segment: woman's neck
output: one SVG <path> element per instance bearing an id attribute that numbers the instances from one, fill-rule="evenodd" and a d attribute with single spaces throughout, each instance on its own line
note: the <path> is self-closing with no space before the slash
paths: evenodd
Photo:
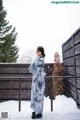
<path id="1" fill-rule="evenodd" d="M 44 57 L 42 55 L 38 55 L 38 57 Z"/>

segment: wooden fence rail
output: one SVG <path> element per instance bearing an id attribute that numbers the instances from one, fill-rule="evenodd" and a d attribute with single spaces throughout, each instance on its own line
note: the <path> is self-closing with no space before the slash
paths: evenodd
<path id="1" fill-rule="evenodd" d="M 18 110 L 21 111 L 21 84 L 23 79 L 32 79 L 32 77 L 0 77 L 0 79 L 18 79 L 19 87 L 19 94 L 18 98 L 19 100 L 19 106 Z M 51 81 L 51 86 L 52 84 L 53 77 L 54 78 L 80 78 L 80 76 L 47 76 L 44 78 L 49 80 L 50 83 Z M 52 95 L 53 97 L 52 93 L 52 85 L 50 91 L 51 93 L 50 92 L 51 98 L 51 111 L 53 111 L 53 99 Z"/>
<path id="2" fill-rule="evenodd" d="M 21 95 L 21 99 L 24 100 L 30 100 L 31 96 L 30 93 L 31 95 L 31 87 L 32 77 L 31 79 L 32 75 L 29 73 L 28 66 L 29 68 L 29 64 L 24 64 L 8 63 L 0 63 L 0 79 L 1 77 L 0 82 L 0 101 L 11 100 L 18 100 L 19 98 L 19 83 L 18 79 L 19 80 L 18 78 L 21 78 L 21 90 L 22 88 Z M 46 76 L 51 76 L 53 71 L 53 64 L 51 63 L 48 64 L 47 62 L 44 67 L 45 73 L 46 71 Z M 50 90 L 50 82 L 49 84 L 48 79 L 46 79 L 46 83 L 45 96 L 49 96 Z"/>

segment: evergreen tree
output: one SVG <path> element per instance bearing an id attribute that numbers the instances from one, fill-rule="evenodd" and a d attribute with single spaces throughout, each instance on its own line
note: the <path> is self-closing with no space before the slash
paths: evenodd
<path id="1" fill-rule="evenodd" d="M 15 28 L 16 27 L 12 28 L 12 25 L 9 25 L 9 23 L 6 19 L 7 12 L 5 11 L 3 7 L 2 0 L 0 0 L 0 62 L 16 62 L 16 61 L 18 57 L 18 53 L 19 49 L 18 48 L 15 44 L 16 39 L 17 35 Z"/>

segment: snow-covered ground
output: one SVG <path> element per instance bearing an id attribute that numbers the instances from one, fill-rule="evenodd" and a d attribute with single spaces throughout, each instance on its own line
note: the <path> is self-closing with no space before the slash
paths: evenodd
<path id="1" fill-rule="evenodd" d="M 70 120 L 74 120 L 78 120 L 78 117 L 80 120 L 80 111 L 77 107 L 76 103 L 75 102 L 72 98 L 67 98 L 67 97 L 63 95 L 58 95 L 60 96 L 57 96 L 55 100 L 53 102 L 53 112 L 51 112 L 50 100 L 47 96 L 47 98 L 45 98 L 44 103 L 44 117 L 49 116 L 47 115 L 53 116 L 54 120 L 60 120 L 60 117 L 62 116 L 66 117 L 64 116 L 68 117 L 66 118 L 64 119 L 67 120 L 67 118 Z M 30 101 L 22 101 L 21 104 L 21 112 L 18 112 L 18 101 L 12 101 L 14 100 L 0 103 L 0 113 L 3 112 L 8 112 L 9 114 L 9 119 L 14 120 L 20 119 L 21 120 L 26 119 L 26 120 L 30 119 L 29 120 L 31 119 L 31 115 L 32 111 L 30 107 Z M 75 119 L 74 118 L 73 116 L 75 116 Z M 61 119 L 63 120 L 62 117 Z M 59 119 L 58 117 L 59 115 Z M 70 118 L 71 116 L 71 119 Z"/>

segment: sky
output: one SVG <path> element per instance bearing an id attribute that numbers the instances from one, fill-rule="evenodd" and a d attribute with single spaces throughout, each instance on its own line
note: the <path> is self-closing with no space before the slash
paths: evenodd
<path id="1" fill-rule="evenodd" d="M 17 30 L 18 34 L 16 42 L 17 46 L 20 48 L 19 53 L 21 55 L 25 53 L 29 50 L 36 50 L 37 46 L 41 46 L 40 45 L 44 47 L 46 55 L 45 61 L 49 63 L 50 62 L 54 62 L 54 54 L 55 52 L 59 52 L 62 60 L 62 44 L 77 30 L 80 26 L 80 4 L 51 4 L 51 0 L 3 0 L 4 4 L 3 4 L 6 11 L 7 9 L 7 19 L 13 27 L 16 27 L 16 32 Z"/>

